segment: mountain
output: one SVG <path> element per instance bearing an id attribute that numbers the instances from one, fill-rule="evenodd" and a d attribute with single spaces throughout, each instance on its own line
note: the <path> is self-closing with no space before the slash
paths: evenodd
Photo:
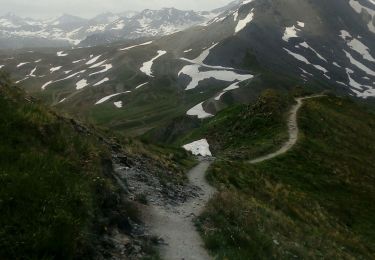
<path id="1" fill-rule="evenodd" d="M 133 39 L 141 37 L 161 36 L 169 34 L 206 21 L 213 15 L 209 12 L 202 13 L 191 11 L 183 11 L 172 8 L 165 8 L 161 10 L 145 10 L 141 12 L 130 11 L 117 14 L 109 13 L 103 13 L 91 19 L 85 19 L 67 14 L 65 14 L 57 18 L 45 20 L 38 20 L 27 18 L 22 18 L 10 13 L 0 18 L 0 49 L 6 49 L 29 48 L 39 47 L 74 46 L 80 44 L 80 46 L 91 46 L 126 39 Z"/>
<path id="2" fill-rule="evenodd" d="M 145 10 L 128 18 L 126 17 L 115 21 L 109 25 L 112 29 L 88 37 L 86 40 L 82 41 L 81 46 L 91 46 L 103 43 L 103 40 L 98 42 L 94 39 L 101 39 L 105 38 L 111 40 L 104 40 L 104 42 L 113 42 L 113 39 L 121 40 L 126 39 L 134 39 L 144 37 L 168 35 L 206 21 L 208 14 L 203 14 L 192 11 L 183 11 L 173 8 L 164 8 L 160 10 Z"/>
<path id="3" fill-rule="evenodd" d="M 375 69 L 373 60 L 375 56 L 373 44 L 375 39 L 368 15 L 375 6 L 368 0 L 332 1 L 256 0 L 239 2 L 206 23 L 167 36 L 114 43 L 88 48 L 60 49 L 40 49 L 27 52 L 6 52 L 1 55 L 1 68 L 10 72 L 18 83 L 22 83 L 27 90 L 62 110 L 117 130 L 126 130 L 127 134 L 142 134 L 155 127 L 161 126 L 178 116 L 196 117 L 203 119 L 211 117 L 224 108 L 232 104 L 253 102 L 266 87 L 287 91 L 299 86 L 313 91 L 330 90 L 337 94 L 351 96 L 370 103 L 374 102 Z M 146 11 L 133 17 L 136 21 L 147 14 L 151 17 L 158 17 L 153 11 Z M 163 16 L 170 12 L 164 9 Z M 171 14 L 179 11 L 171 10 Z"/>

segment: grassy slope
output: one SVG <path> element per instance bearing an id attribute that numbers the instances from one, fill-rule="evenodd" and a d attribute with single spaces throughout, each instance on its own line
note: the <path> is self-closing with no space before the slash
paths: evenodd
<path id="1" fill-rule="evenodd" d="M 261 96 L 254 105 L 239 105 L 231 107 L 220 112 L 213 118 L 205 122 L 198 128 L 177 141 L 176 144 L 181 145 L 197 140 L 203 137 L 207 138 L 211 148 L 215 155 L 235 159 L 243 159 L 260 155 L 273 150 L 288 138 L 285 123 L 286 117 L 285 115 L 291 101 L 290 97 L 286 96 L 272 90 L 267 90 Z"/>
<path id="2" fill-rule="evenodd" d="M 301 132 L 300 140 L 294 149 L 283 156 L 257 165 L 252 165 L 239 161 L 228 160 L 225 150 L 220 152 L 224 156 L 214 163 L 210 170 L 209 178 L 220 190 L 219 195 L 212 200 L 204 214 L 199 219 L 198 224 L 208 248 L 221 259 L 286 258 L 296 257 L 303 258 L 333 258 L 356 257 L 373 258 L 375 250 L 375 237 L 372 231 L 375 227 L 375 200 L 374 175 L 375 163 L 373 159 L 375 152 L 375 116 L 350 101 L 332 97 L 308 101 L 300 112 L 299 121 Z M 259 124 L 252 131 L 259 131 L 258 139 L 268 138 L 268 128 L 263 128 L 264 124 Z M 269 121 L 263 114 L 263 121 Z M 257 148 L 249 146 L 250 150 Z M 257 142 L 255 137 L 254 146 Z"/>
<path id="3" fill-rule="evenodd" d="M 93 240 L 89 234 L 101 229 L 104 224 L 96 222 L 103 209 L 112 210 L 111 206 L 116 204 L 116 196 L 109 177 L 104 175 L 109 169 L 102 163 L 110 158 L 109 151 L 97 143 L 94 138 L 76 132 L 71 124 L 36 102 L 30 102 L 25 99 L 24 93 L 15 87 L 1 75 L 0 88 L 0 137 L 0 181 L 1 185 L 0 194 L 0 259 L 18 259 L 22 258 L 33 259 L 70 259 L 74 257 L 89 257 Z"/>

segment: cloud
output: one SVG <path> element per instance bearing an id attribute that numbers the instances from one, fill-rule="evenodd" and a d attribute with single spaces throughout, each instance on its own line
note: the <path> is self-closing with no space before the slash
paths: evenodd
<path id="1" fill-rule="evenodd" d="M 10 12 L 23 16 L 38 17 L 52 17 L 66 13 L 84 17 L 91 17 L 97 14 L 109 11 L 112 12 L 120 12 L 132 10 L 155 9 L 159 9 L 163 7 L 174 7 L 179 9 L 194 10 L 208 10 L 223 6 L 232 0 L 190 0 L 186 1 L 178 0 L 99 0 L 21 0 L 0 0 L 1 12 L 0 14 L 4 14 Z"/>

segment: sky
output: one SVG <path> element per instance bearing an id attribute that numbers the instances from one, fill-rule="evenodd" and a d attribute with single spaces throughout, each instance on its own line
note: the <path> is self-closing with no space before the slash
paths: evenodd
<path id="1" fill-rule="evenodd" d="M 159 9 L 163 7 L 173 7 L 186 10 L 210 10 L 218 7 L 222 7 L 233 0 L 0 0 L 0 15 L 3 15 L 7 13 L 14 13 L 23 17 L 44 18 L 55 17 L 60 15 L 66 13 L 83 17 L 88 18 L 95 16 L 97 14 L 110 11 L 111 12 L 120 12 L 133 10 L 154 9 Z"/>

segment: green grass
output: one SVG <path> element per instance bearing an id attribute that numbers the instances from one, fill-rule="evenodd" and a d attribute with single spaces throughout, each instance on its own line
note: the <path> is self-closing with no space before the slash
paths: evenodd
<path id="1" fill-rule="evenodd" d="M 220 259 L 280 259 L 300 258 L 315 259 L 319 258 L 338 259 L 360 258 L 371 259 L 375 256 L 375 237 L 373 231 L 375 227 L 375 163 L 374 159 L 375 149 L 375 115 L 349 100 L 333 97 L 327 97 L 308 101 L 299 113 L 300 138 L 296 146 L 285 155 L 257 165 L 251 165 L 226 155 L 225 150 L 220 152 L 223 156 L 211 166 L 208 178 L 221 192 L 212 200 L 204 213 L 198 220 L 198 226 L 209 250 Z M 263 124 L 258 124 L 261 139 L 266 137 L 260 133 L 268 131 L 262 128 Z"/>
<path id="2" fill-rule="evenodd" d="M 0 186 L 0 259 L 56 259 L 89 258 L 94 250 L 94 239 L 89 235 L 105 227 L 99 220 L 99 216 L 105 217 L 101 210 L 105 208 L 110 211 L 116 203 L 112 201 L 116 198 L 115 190 L 109 178 L 104 162 L 110 158 L 109 151 L 98 143 L 94 137 L 78 133 L 67 119 L 60 117 L 37 102 L 27 102 L 24 93 L 11 84 L 5 77 L 1 76 L 0 83 Z"/>
<path id="3" fill-rule="evenodd" d="M 273 150 L 288 138 L 285 122 L 286 118 L 285 113 L 293 101 L 287 96 L 273 90 L 266 90 L 254 104 L 248 105 L 238 105 L 227 108 L 220 112 L 213 118 L 202 123 L 200 127 L 181 138 L 175 142 L 178 146 L 203 138 L 207 138 L 211 149 L 215 156 L 222 156 L 234 159 L 242 159 L 255 157 Z"/>

